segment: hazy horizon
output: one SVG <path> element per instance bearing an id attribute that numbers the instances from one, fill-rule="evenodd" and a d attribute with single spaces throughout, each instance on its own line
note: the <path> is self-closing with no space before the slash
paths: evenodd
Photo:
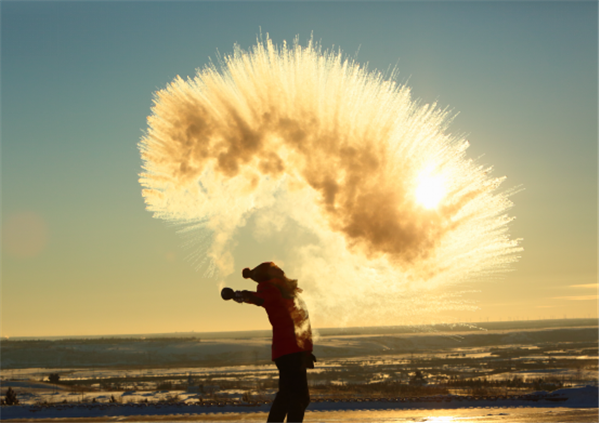
<path id="1" fill-rule="evenodd" d="M 523 330 L 535 328 L 572 327 L 581 324 L 585 326 L 599 325 L 599 318 L 563 318 L 559 319 L 486 321 L 476 322 L 463 322 L 429 325 L 411 325 L 338 327 L 313 327 L 314 331 L 321 336 L 329 336 L 333 334 L 350 334 L 395 333 L 444 333 L 444 329 L 448 332 L 453 332 L 487 330 Z M 241 331 L 230 330 L 226 331 L 210 331 L 200 332 L 196 331 L 184 332 L 100 334 L 96 335 L 70 335 L 66 336 L 56 335 L 50 336 L 0 337 L 0 340 L 7 340 L 16 341 L 27 340 L 112 339 L 132 338 L 136 339 L 202 337 L 209 339 L 228 338 L 251 334 L 262 337 L 272 337 L 272 329 L 256 329 Z"/>

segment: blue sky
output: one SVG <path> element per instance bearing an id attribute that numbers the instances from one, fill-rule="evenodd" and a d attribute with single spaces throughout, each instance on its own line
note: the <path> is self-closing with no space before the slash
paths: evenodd
<path id="1" fill-rule="evenodd" d="M 260 30 L 278 43 L 298 36 L 303 45 L 311 36 L 326 48 L 333 47 L 382 72 L 397 66 L 398 80 L 411 86 L 415 97 L 459 112 L 450 130 L 470 139 L 469 155 L 494 166 L 496 176 L 508 175 L 506 187 L 522 186 L 524 190 L 514 196 L 512 235 L 523 239 L 524 252 L 514 271 L 496 283 L 471 286 L 481 310 L 458 316 L 464 320 L 551 317 L 597 317 L 598 305 L 598 2 L 51 2 L 3 1 L 1 6 L 2 264 L 2 336 L 65 335 L 259 329 L 269 327 L 261 309 L 233 315 L 216 300 L 214 282 L 207 282 L 185 258 L 187 253 L 173 227 L 152 218 L 145 209 L 138 180 L 141 162 L 137 145 L 145 127 L 154 91 L 162 88 L 176 76 L 189 77 L 218 55 L 230 53 L 235 43 L 246 49 L 253 45 Z M 39 233 L 19 236 L 19 222 L 38 221 Z M 24 238 L 40 245 L 19 251 L 11 237 Z"/>

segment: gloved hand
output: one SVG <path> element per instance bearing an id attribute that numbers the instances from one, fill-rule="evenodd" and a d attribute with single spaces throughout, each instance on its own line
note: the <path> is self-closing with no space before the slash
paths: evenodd
<path id="1" fill-rule="evenodd" d="M 303 360 L 303 366 L 308 369 L 313 369 L 315 368 L 314 364 L 317 360 L 315 356 L 311 352 L 305 351 L 302 356 Z"/>
<path id="2" fill-rule="evenodd" d="M 235 291 L 234 293 L 233 300 L 237 302 L 238 303 L 243 303 L 245 300 L 245 296 L 243 292 L 241 291 Z"/>

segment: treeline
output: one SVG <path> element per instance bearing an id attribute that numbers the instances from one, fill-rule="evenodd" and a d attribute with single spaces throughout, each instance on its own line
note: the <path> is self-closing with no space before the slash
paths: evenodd
<path id="1" fill-rule="evenodd" d="M 367 397 L 371 396 L 388 397 L 418 397 L 440 395 L 446 395 L 451 392 L 465 392 L 471 395 L 499 395 L 506 391 L 515 392 L 553 391 L 565 387 L 565 383 L 557 378 L 551 377 L 547 378 L 525 379 L 517 377 L 500 380 L 476 379 L 449 380 L 441 383 L 421 385 L 414 383 L 406 383 L 391 380 L 372 383 L 341 383 L 333 381 L 324 383 L 311 384 L 311 395 L 321 396 L 356 397 Z"/>
<path id="2" fill-rule="evenodd" d="M 201 353 L 204 344 L 195 338 L 192 342 L 179 339 L 173 340 L 138 340 L 115 343 L 111 341 L 102 342 L 92 341 L 84 342 L 80 341 L 67 343 L 47 341 L 16 341 L 10 345 L 2 344 L 1 352 L 2 360 L 1 366 L 2 370 L 26 368 L 59 368 L 66 367 L 73 368 L 88 367 L 93 368 L 119 366 L 129 366 L 135 368 L 142 366 L 162 366 L 166 365 L 189 366 L 196 366 L 201 364 L 203 358 Z M 178 348 L 183 345 L 187 348 Z"/>
<path id="3" fill-rule="evenodd" d="M 528 378 L 526 379 L 519 376 L 515 376 L 511 378 L 501 379 L 493 379 L 491 380 L 486 378 L 462 379 L 455 378 L 448 380 L 443 384 L 450 388 L 469 388 L 473 389 L 482 388 L 531 388 L 535 390 L 541 390 L 550 391 L 559 389 L 565 386 L 565 382 L 555 377 Z"/>
<path id="4" fill-rule="evenodd" d="M 343 396 L 377 396 L 398 397 L 421 396 L 444 395 L 449 393 L 448 387 L 441 385 L 422 385 L 408 384 L 397 381 L 385 381 L 373 383 L 356 383 L 340 384 L 331 382 L 327 383 L 315 384 L 311 386 L 311 395 L 316 395 L 329 396 L 334 395 Z"/>
<path id="5" fill-rule="evenodd" d="M 197 342 L 202 339 L 199 337 L 158 337 L 154 338 L 126 337 L 103 337 L 101 338 L 95 338 L 55 339 L 49 340 L 39 339 L 35 340 L 29 339 L 22 340 L 2 339 L 0 343 L 2 349 L 14 347 L 22 348 L 27 347 L 35 347 L 53 345 L 93 345 L 139 343 L 149 343 L 158 344 L 195 341 Z"/>

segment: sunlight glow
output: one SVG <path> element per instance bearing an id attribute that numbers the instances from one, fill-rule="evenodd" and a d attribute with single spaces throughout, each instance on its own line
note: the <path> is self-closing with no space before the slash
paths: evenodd
<path id="1" fill-rule="evenodd" d="M 311 40 L 305 48 L 297 42 L 277 46 L 267 37 L 245 52 L 239 47 L 216 64 L 199 69 L 194 79 L 177 78 L 155 94 L 147 129 L 139 144 L 143 166 L 139 181 L 148 211 L 177 226 L 192 251 L 190 258 L 216 284 L 250 264 L 234 255 L 246 234 L 261 244 L 266 237 L 283 247 L 272 257 L 291 275 L 301 280 L 312 321 L 316 326 L 328 321 L 344 327 L 379 321 L 421 321 L 445 310 L 468 309 L 473 306 L 451 293 L 432 294 L 432 288 L 457 284 L 509 269 L 521 250 L 518 239 L 509 238 L 510 191 L 496 191 L 504 179 L 488 176 L 488 169 L 467 157 L 468 141 L 447 131 L 451 112 L 412 100 L 410 88 L 350 60 L 338 51 L 325 51 Z"/>
<path id="2" fill-rule="evenodd" d="M 415 192 L 417 202 L 427 209 L 432 209 L 437 207 L 444 196 L 445 192 L 444 182 L 441 176 L 433 176 L 429 174 L 425 174 L 419 178 L 419 182 Z"/>
<path id="3" fill-rule="evenodd" d="M 448 416 L 438 416 L 436 417 L 428 417 L 426 421 L 431 422 L 444 423 L 448 423 L 456 421 L 454 417 Z"/>

